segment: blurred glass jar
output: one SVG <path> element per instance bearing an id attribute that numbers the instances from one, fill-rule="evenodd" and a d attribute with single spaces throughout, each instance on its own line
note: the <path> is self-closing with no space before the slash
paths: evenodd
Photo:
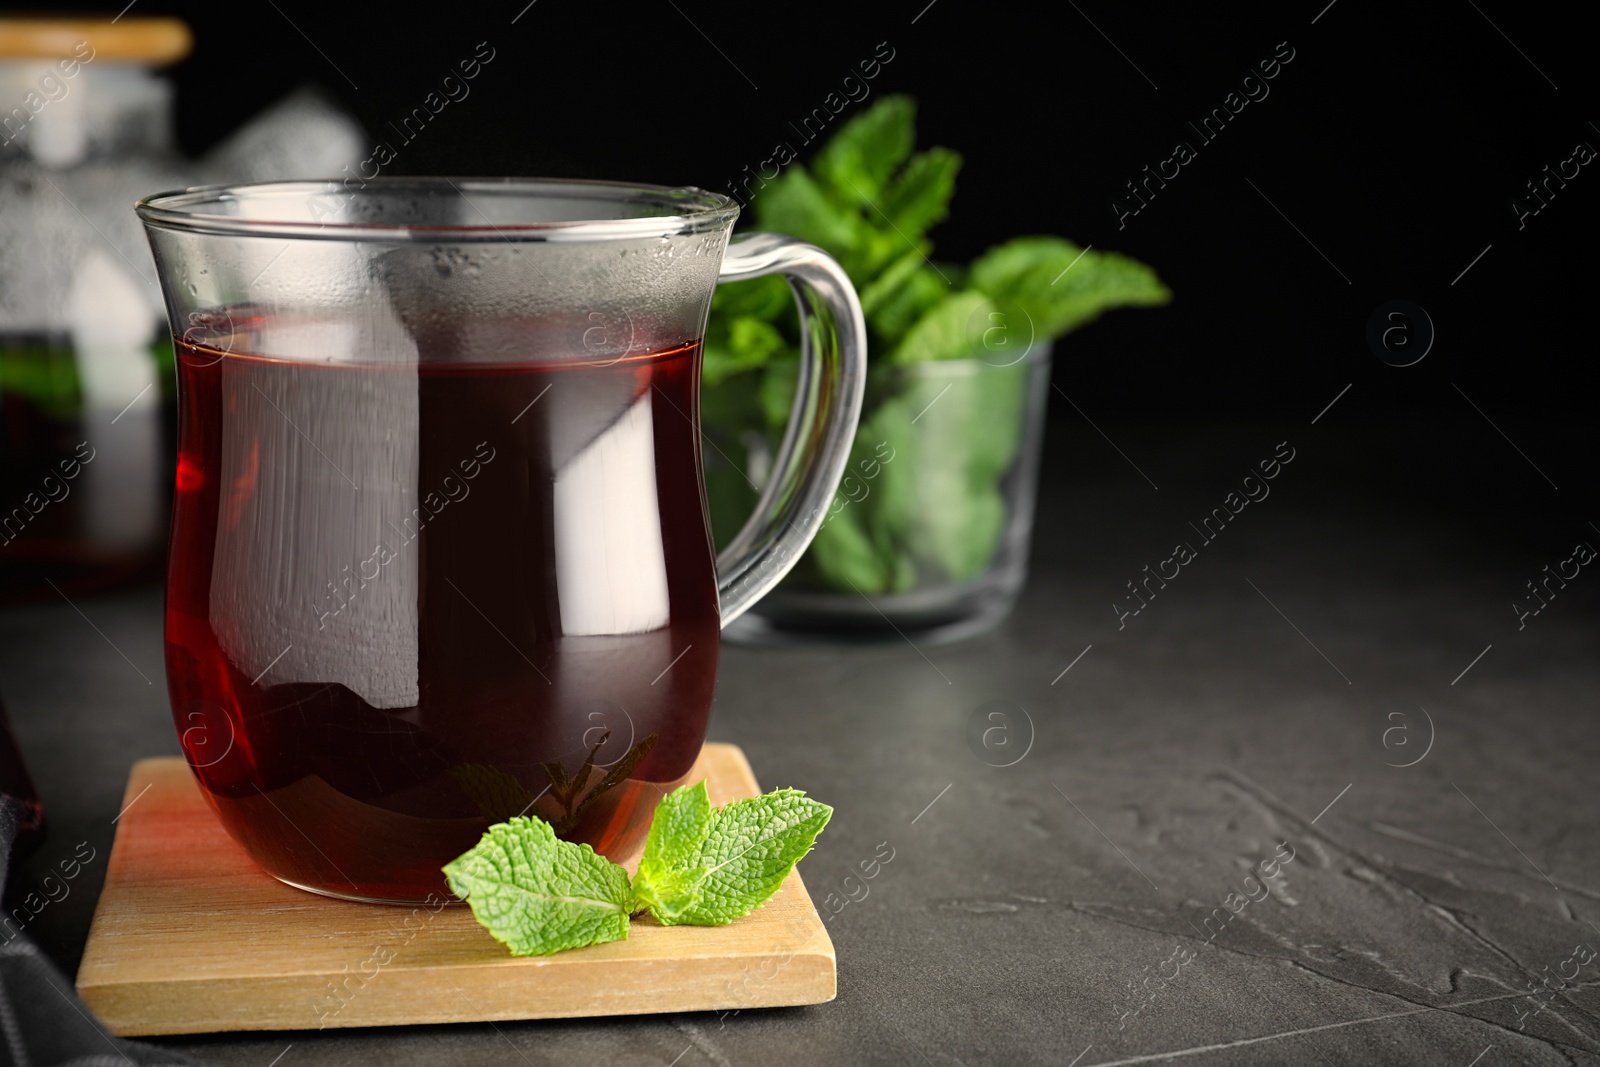
<path id="1" fill-rule="evenodd" d="M 830 506 L 830 514 L 804 557 L 772 593 L 723 633 L 729 639 L 759 644 L 872 639 L 937 643 L 969 637 L 994 627 L 1008 614 L 1026 578 L 1050 378 L 1051 344 L 1042 342 L 1014 361 L 978 357 L 873 367 L 850 467 Z"/>
<path id="2" fill-rule="evenodd" d="M 188 54 L 192 37 L 183 22 L 170 18 L 70 19 L 0 18 L 0 601 L 73 594 L 160 572 L 164 561 L 175 456 L 176 395 L 172 345 L 150 251 L 132 205 L 151 192 L 194 184 L 319 177 L 346 172 L 364 155 L 361 128 L 313 89 L 297 91 L 233 133 L 200 161 L 184 160 L 174 148 L 172 88 L 156 71 Z"/>
<path id="3" fill-rule="evenodd" d="M 173 409 L 172 352 L 153 269 L 130 205 L 145 191 L 181 184 L 186 176 L 173 150 L 170 88 L 152 69 L 187 55 L 191 38 L 185 24 L 173 19 L 78 20 L 0 19 L 0 599 L 49 594 L 49 582 L 65 593 L 101 586 L 158 568 L 165 540 Z"/>

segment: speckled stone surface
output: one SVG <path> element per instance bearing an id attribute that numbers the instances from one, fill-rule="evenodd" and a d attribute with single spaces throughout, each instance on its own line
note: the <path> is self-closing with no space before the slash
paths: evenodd
<path id="1" fill-rule="evenodd" d="M 955 645 L 725 650 L 712 736 L 742 745 L 765 786 L 799 785 L 838 809 L 804 871 L 838 948 L 839 999 L 813 1008 L 689 1016 L 172 1039 L 171 1044 L 224 1065 L 450 1064 L 614 1065 L 1287 1063 L 1600 1064 L 1600 958 L 1580 964 L 1579 943 L 1599 949 L 1600 579 L 1586 568 L 1520 628 L 1513 600 L 1533 604 L 1523 585 L 1600 535 L 1470 411 L 1451 425 L 1362 426 L 1356 396 L 1312 426 L 1321 398 L 1306 398 L 1304 417 L 1227 427 L 1100 424 L 1117 448 L 1071 413 L 1052 426 L 1031 581 L 1015 615 L 996 633 Z M 160 592 L 149 590 L 79 603 L 103 637 L 65 603 L 0 611 L 0 687 L 50 810 L 52 838 L 18 873 L 21 887 L 85 838 L 105 856 L 129 763 L 178 750 L 161 684 Z M 30 924 L 30 932 L 69 972 L 76 967 L 104 858 Z M 1283 440 L 1294 460 L 1208 544 L 1191 528 Z M 1009 702 L 1013 764 L 967 742 L 973 711 L 992 700 Z M 1134 616 L 1126 585 L 1188 540 L 1196 556 Z M 886 841 L 895 858 L 868 882 L 845 880 Z"/>

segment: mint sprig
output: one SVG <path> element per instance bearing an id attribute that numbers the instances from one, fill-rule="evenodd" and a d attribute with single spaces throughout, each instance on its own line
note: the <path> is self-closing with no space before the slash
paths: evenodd
<path id="1" fill-rule="evenodd" d="M 627 938 L 631 913 L 648 911 L 663 925 L 723 925 L 750 913 L 769 898 L 808 851 L 831 817 L 832 809 L 790 788 L 712 808 L 703 781 L 674 791 L 662 800 L 653 816 L 638 874 L 631 882 L 625 869 L 593 851 L 590 846 L 561 840 L 551 825 L 538 818 L 515 817 L 490 827 L 476 846 L 443 868 L 452 892 L 466 899 L 476 919 L 517 956 L 539 955 Z"/>
<path id="2" fill-rule="evenodd" d="M 443 868 L 452 892 L 466 899 L 476 919 L 517 956 L 539 955 L 627 938 L 632 892 L 626 870 L 595 853 L 590 846 L 559 840 L 550 824 L 536 818 L 517 817 L 491 827 L 476 846 Z"/>
<path id="3" fill-rule="evenodd" d="M 771 896 L 810 848 L 831 817 L 832 809 L 792 789 L 778 790 L 759 797 L 736 801 L 720 809 L 711 809 L 703 783 L 682 788 L 664 798 L 653 821 L 633 888 L 638 903 L 664 925 L 721 925 L 748 914 Z"/>
<path id="4" fill-rule="evenodd" d="M 949 214 L 963 157 L 946 147 L 916 148 L 915 103 L 907 96 L 889 94 L 841 126 L 808 161 L 794 161 L 754 192 L 747 211 L 754 229 L 788 234 L 818 245 L 840 262 L 859 292 L 871 356 L 865 402 L 845 486 L 852 503 L 821 528 L 788 582 L 874 597 L 971 580 L 993 565 L 1010 518 L 1001 483 L 1022 449 L 1030 388 L 1027 354 L 1117 308 L 1165 305 L 1173 295 L 1151 268 L 1131 258 L 1050 236 L 1020 236 L 996 245 L 967 266 L 935 260 L 931 231 Z M 771 276 L 717 287 L 703 345 L 702 425 L 717 451 L 707 465 L 708 499 L 717 545 L 729 542 L 757 504 L 758 458 L 775 456 L 792 409 L 801 343 L 790 294 L 781 278 Z M 868 486 L 862 462 L 882 446 L 899 458 Z"/>

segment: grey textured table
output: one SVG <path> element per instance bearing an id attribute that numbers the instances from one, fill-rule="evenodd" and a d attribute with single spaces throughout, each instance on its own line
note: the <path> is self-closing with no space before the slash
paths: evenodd
<path id="1" fill-rule="evenodd" d="M 1165 427 L 1101 423 L 1107 439 L 1072 414 L 1052 427 L 1031 582 L 1014 617 L 995 634 L 947 647 L 725 649 L 712 736 L 742 744 L 766 786 L 800 785 L 838 809 L 803 873 L 819 904 L 884 841 L 895 859 L 829 922 L 839 958 L 839 999 L 817 1007 L 713 1015 L 180 1038 L 170 1044 L 240 1067 L 436 1063 L 756 1065 L 799 1064 L 1417 1063 L 1455 1065 L 1600 1063 L 1600 960 L 1576 963 L 1575 944 L 1600 945 L 1600 859 L 1596 850 L 1597 579 L 1584 570 L 1521 627 L 1510 603 L 1596 531 L 1473 413 L 1447 425 L 1362 426 L 1358 392 L 1311 426 L 1325 398 L 1303 398 L 1304 415 L 1251 426 Z M 178 750 L 161 683 L 159 591 L 0 612 L 0 685 L 50 811 L 52 838 L 18 874 L 22 888 L 83 839 L 101 856 L 29 929 L 70 973 L 82 948 L 129 762 Z M 965 740 L 969 715 L 990 699 L 1016 703 L 1033 723 L 1031 749 L 1012 767 L 987 766 Z M 1286 438 L 1296 459 L 1210 544 L 1189 529 Z M 1139 614 L 1120 619 L 1112 603 L 1187 538 L 1199 551 Z M 1530 450 L 1559 482 L 1591 448 L 1584 431 L 1553 430 Z M 1284 841 L 1293 850 L 1262 898 L 1250 876 Z M 1576 971 L 1560 990 L 1528 1001 L 1528 982 Z"/>

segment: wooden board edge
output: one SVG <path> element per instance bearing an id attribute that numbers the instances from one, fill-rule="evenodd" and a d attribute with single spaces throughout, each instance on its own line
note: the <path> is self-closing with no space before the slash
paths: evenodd
<path id="1" fill-rule="evenodd" d="M 175 763 L 189 772 L 189 765 L 182 756 L 141 757 L 132 764 L 124 791 L 119 815 L 113 821 L 116 825 L 106 864 L 106 872 L 101 891 L 96 900 L 74 984 L 79 996 L 83 996 L 85 972 L 93 972 L 103 966 L 100 958 L 106 937 L 104 926 L 108 909 L 104 906 L 108 892 L 116 895 L 123 881 L 117 876 L 125 862 L 124 854 L 129 846 L 126 841 L 122 819 L 130 814 L 138 800 L 159 782 L 172 776 Z"/>
<path id="2" fill-rule="evenodd" d="M 189 767 L 187 760 L 181 756 L 157 756 L 138 759 L 131 765 L 128 782 L 124 796 L 124 809 L 130 799 L 135 785 L 144 780 L 155 781 L 162 777 L 164 772 L 169 772 L 179 766 Z"/>
<path id="3" fill-rule="evenodd" d="M 632 993 L 619 994 L 613 1002 L 580 995 L 545 1001 L 539 1011 L 529 1011 L 525 998 L 507 998 L 505 1003 L 486 1004 L 480 990 L 470 1002 L 473 1012 L 464 1015 L 450 987 L 477 988 L 472 971 L 494 972 L 494 964 L 443 969 L 435 973 L 406 975 L 379 1000 L 354 997 L 346 1011 L 323 1017 L 321 1026 L 302 977 L 213 981 L 175 979 L 168 983 L 108 983 L 90 987 L 83 999 L 112 1033 L 123 1038 L 251 1031 L 311 1031 L 405 1025 L 448 1024 L 590 1018 L 807 1006 L 830 1002 L 837 998 L 837 972 L 832 954 L 804 952 L 785 962 L 781 984 L 776 977 L 722 997 L 711 997 L 718 976 L 709 973 L 702 982 L 683 982 L 643 999 Z M 247 1024 L 236 1023 L 228 1007 L 237 997 L 256 1001 L 256 1012 Z M 186 1011 L 153 1015 L 149 1009 L 153 1003 L 182 1005 Z M 618 962 L 618 969 L 637 975 L 636 961 Z"/>

